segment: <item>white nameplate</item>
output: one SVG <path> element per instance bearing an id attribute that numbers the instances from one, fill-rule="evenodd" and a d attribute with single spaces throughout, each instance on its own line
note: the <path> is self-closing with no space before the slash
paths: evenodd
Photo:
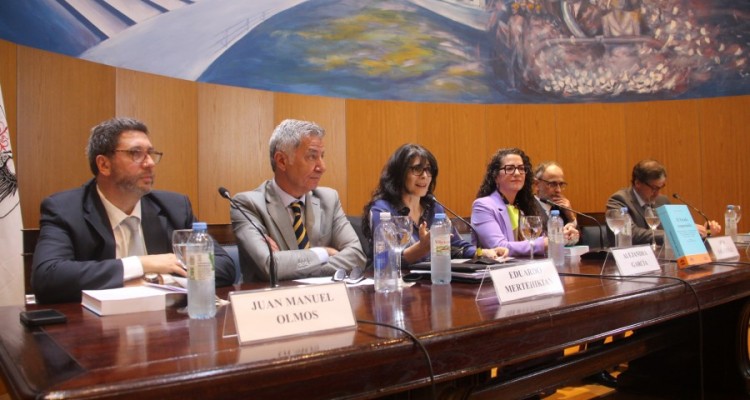
<path id="1" fill-rule="evenodd" d="M 710 237 L 706 239 L 710 247 L 712 257 L 714 261 L 725 260 L 735 258 L 739 258 L 739 253 L 737 248 L 731 237 L 732 236 L 721 236 L 717 237 Z"/>
<path id="2" fill-rule="evenodd" d="M 551 259 L 545 259 L 537 262 L 533 262 L 496 269 L 490 271 L 494 287 L 500 303 L 515 301 L 532 297 L 555 294 L 560 294 L 564 292 L 557 270 Z"/>
<path id="3" fill-rule="evenodd" d="M 330 284 L 275 288 L 237 292 L 231 292 L 229 296 L 231 302 L 240 345 L 244 344 L 317 332 L 356 327 L 356 321 L 351 307 L 346 284 L 340 282 Z"/>
<path id="4" fill-rule="evenodd" d="M 616 262 L 619 272 L 622 276 L 643 274 L 660 271 L 660 266 L 650 245 L 641 245 L 637 246 L 620 248 L 612 248 L 611 250 Z"/>

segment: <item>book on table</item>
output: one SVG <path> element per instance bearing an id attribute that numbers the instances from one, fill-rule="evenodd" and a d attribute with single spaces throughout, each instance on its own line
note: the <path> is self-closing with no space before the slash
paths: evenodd
<path id="1" fill-rule="evenodd" d="M 660 220 L 666 236 L 673 248 L 675 256 L 679 268 L 684 268 L 689 266 L 703 264 L 711 262 L 710 256 L 696 227 L 687 205 L 668 205 L 659 206 L 656 210 Z"/>
<path id="2" fill-rule="evenodd" d="M 164 310 L 168 307 L 183 303 L 186 298 L 186 291 L 182 288 L 171 287 L 163 285 L 145 285 L 141 286 L 130 286 L 118 288 L 98 290 L 82 290 L 82 306 L 101 316 L 113 315 L 139 312 Z"/>

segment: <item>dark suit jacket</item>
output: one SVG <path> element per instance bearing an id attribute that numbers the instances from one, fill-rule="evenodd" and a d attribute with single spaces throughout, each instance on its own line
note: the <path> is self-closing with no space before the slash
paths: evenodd
<path id="1" fill-rule="evenodd" d="M 547 226 L 549 219 L 549 215 L 546 211 L 543 203 L 539 199 L 535 197 L 537 201 L 537 206 L 540 211 L 544 232 L 547 232 Z M 572 222 L 568 217 L 566 212 L 555 205 L 556 206 L 551 206 L 551 210 L 558 210 L 562 219 L 564 224 L 568 224 L 568 223 Z"/>
<path id="2" fill-rule="evenodd" d="M 652 234 L 643 214 L 643 209 L 640 205 L 635 195 L 633 187 L 619 190 L 610 197 L 607 203 L 607 210 L 612 209 L 619 209 L 624 206 L 628 208 L 629 214 L 633 222 L 633 244 L 650 244 L 652 239 Z M 654 207 L 658 207 L 662 205 L 670 203 L 668 198 L 663 195 L 659 195 L 653 203 Z M 664 232 L 660 229 L 655 231 L 656 244 L 662 244 Z"/>
<path id="3" fill-rule="evenodd" d="M 32 285 L 38 303 L 74 302 L 81 300 L 81 290 L 114 288 L 123 286 L 123 268 L 121 259 L 115 259 L 115 240 L 110 222 L 96 188 L 95 180 L 91 180 L 82 187 L 52 195 L 44 200 L 41 205 L 40 234 L 33 258 Z M 162 191 L 153 191 L 141 198 L 142 216 L 142 228 L 148 254 L 172 253 L 171 232 L 176 229 L 190 229 L 195 220 L 189 200 L 185 195 Z M 232 260 L 222 247 L 215 243 L 215 258 L 216 286 L 234 284 L 236 272 Z"/>

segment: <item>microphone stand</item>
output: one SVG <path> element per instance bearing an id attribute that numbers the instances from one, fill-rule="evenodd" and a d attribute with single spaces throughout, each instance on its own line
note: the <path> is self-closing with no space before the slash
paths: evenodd
<path id="1" fill-rule="evenodd" d="M 432 200 L 437 204 L 443 207 L 447 211 L 449 212 L 466 225 L 472 232 L 477 241 L 477 245 L 478 247 L 479 236 L 476 230 L 471 223 L 466 220 L 458 214 L 443 204 L 443 203 L 439 202 L 435 196 L 431 194 L 428 194 L 427 197 Z M 492 260 L 489 258 L 484 258 L 487 260 Z"/>
<path id="2" fill-rule="evenodd" d="M 275 258 L 270 244 L 263 232 L 236 202 L 232 199 L 228 190 L 223 187 L 219 187 L 218 191 L 221 196 L 226 199 L 229 200 L 231 207 L 239 211 L 245 218 L 261 235 L 268 249 L 270 258 L 269 263 L 269 275 L 270 287 L 273 288 L 278 287 L 277 269 L 276 268 Z"/>
<path id="3" fill-rule="evenodd" d="M 693 206 L 686 201 L 682 198 L 676 193 L 673 193 L 673 197 L 679 201 L 686 205 L 693 210 L 703 217 L 705 220 L 706 231 L 706 235 L 707 237 L 711 236 L 710 223 L 710 221 L 708 217 L 699 209 Z"/>
<path id="4" fill-rule="evenodd" d="M 548 199 L 539 199 L 546 204 L 557 207 L 566 211 L 582 216 L 595 222 L 597 227 L 599 231 L 600 241 L 601 246 L 605 246 L 603 231 L 602 227 L 598 220 L 592 216 L 575 210 L 571 208 L 557 204 Z M 605 259 L 609 253 L 608 246 L 607 242 L 607 247 L 603 247 L 598 250 L 590 249 L 590 251 L 581 255 L 581 259 Z"/>

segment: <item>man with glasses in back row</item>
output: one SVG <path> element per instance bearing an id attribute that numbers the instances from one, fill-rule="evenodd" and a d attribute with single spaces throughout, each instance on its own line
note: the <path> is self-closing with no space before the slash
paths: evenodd
<path id="1" fill-rule="evenodd" d="M 551 161 L 539 164 L 534 171 L 534 181 L 536 189 L 536 197 L 543 212 L 542 219 L 543 225 L 546 229 L 550 214 L 553 209 L 559 210 L 562 219 L 564 224 L 563 233 L 566 242 L 565 244 L 569 246 L 577 243 L 580 237 L 579 231 L 577 229 L 577 222 L 575 213 L 558 206 L 562 206 L 568 209 L 572 208 L 570 201 L 563 194 L 568 185 L 564 178 L 564 174 L 562 168 L 556 163 Z M 548 200 L 556 204 L 556 206 L 549 205 L 543 201 Z"/>
<path id="2" fill-rule="evenodd" d="M 148 129 L 142 122 L 128 118 L 113 118 L 92 128 L 86 151 L 90 168 L 95 177 L 82 187 L 55 194 L 45 199 L 41 204 L 40 235 L 33 257 L 32 286 L 38 303 L 80 302 L 82 290 L 116 288 L 128 283 L 139 283 L 142 277 L 157 278 L 158 274 L 170 274 L 185 277 L 187 272 L 172 251 L 171 236 L 175 229 L 190 229 L 195 220 L 189 199 L 182 194 L 152 190 L 155 177 L 155 168 L 163 153 L 154 150 L 148 136 Z M 236 274 L 233 261 L 222 247 L 215 243 L 215 260 L 216 286 L 232 285 Z"/>
<path id="3" fill-rule="evenodd" d="M 607 209 L 619 209 L 626 206 L 633 223 L 632 238 L 632 244 L 651 244 L 652 234 L 644 215 L 645 208 L 650 205 L 654 209 L 662 205 L 671 203 L 667 197 L 659 193 L 666 185 L 667 176 L 665 167 L 655 160 L 646 159 L 638 162 L 633 168 L 631 182 L 631 187 L 619 190 L 610 197 L 607 203 Z M 721 227 L 717 222 L 712 220 L 705 225 L 695 224 L 702 238 L 710 234 L 717 235 L 721 233 Z M 655 230 L 654 234 L 657 245 L 663 244 L 664 236 L 664 230 Z"/>

